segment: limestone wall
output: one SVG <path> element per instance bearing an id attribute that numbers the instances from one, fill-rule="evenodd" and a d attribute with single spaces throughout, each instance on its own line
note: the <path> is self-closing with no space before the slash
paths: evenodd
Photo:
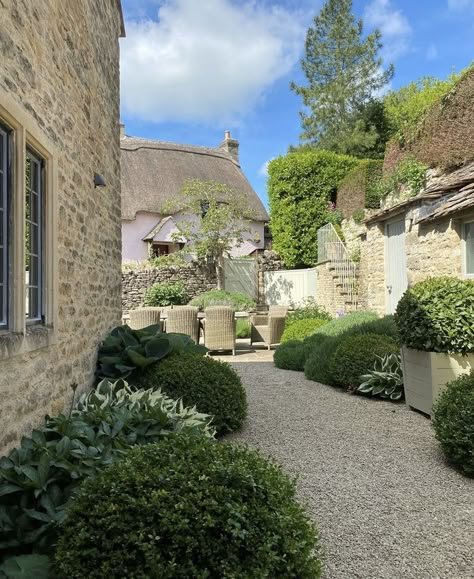
<path id="1" fill-rule="evenodd" d="M 186 265 L 162 267 L 136 271 L 131 270 L 123 272 L 122 283 L 122 304 L 123 314 L 127 315 L 129 311 L 143 306 L 144 297 L 146 290 L 156 283 L 170 283 L 181 281 L 185 284 L 188 294 L 191 299 L 207 291 L 218 288 L 215 273 L 205 267 L 200 267 L 194 263 Z"/>
<path id="2" fill-rule="evenodd" d="M 458 222 L 448 219 L 426 224 L 417 224 L 417 219 L 423 209 L 416 207 L 405 212 L 405 242 L 408 284 L 410 286 L 429 277 L 446 275 L 453 276 L 462 276 L 461 231 Z M 362 244 L 360 272 L 360 302 L 366 308 L 377 312 L 382 315 L 386 313 L 385 294 L 385 248 L 384 223 L 370 225 L 367 229 L 366 237 Z"/>
<path id="3" fill-rule="evenodd" d="M 54 276 L 57 281 L 52 298 L 56 322 L 53 327 L 46 329 L 50 338 L 41 348 L 30 348 L 29 352 L 12 356 L 8 348 L 0 349 L 0 398 L 1 402 L 0 449 L 4 450 L 41 421 L 45 413 L 55 414 L 69 408 L 72 392 L 69 385 L 76 381 L 82 390 L 91 385 L 98 343 L 111 328 L 120 322 L 121 310 L 120 168 L 119 141 L 119 49 L 120 17 L 117 0 L 36 0 L 32 1 L 2 0 L 0 4 L 0 103 L 7 111 L 16 106 L 39 135 L 53 144 L 57 155 L 57 188 L 53 192 L 56 202 L 54 252 Z M 94 190 L 93 177 L 95 172 L 104 176 L 107 187 Z M 3 336 L 0 340 L 24 341 L 25 336 Z"/>

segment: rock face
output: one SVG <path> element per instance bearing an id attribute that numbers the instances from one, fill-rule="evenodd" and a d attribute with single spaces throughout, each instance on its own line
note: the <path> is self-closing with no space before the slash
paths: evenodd
<path id="1" fill-rule="evenodd" d="M 180 281 L 184 283 L 188 295 L 191 299 L 203 293 L 217 288 L 217 283 L 215 275 L 212 271 L 205 267 L 201 267 L 194 263 L 185 265 L 161 267 L 137 271 L 124 271 L 122 278 L 122 304 L 123 314 L 126 315 L 131 309 L 135 309 L 143 306 L 144 295 L 147 289 L 157 283 L 172 283 Z"/>
<path id="2" fill-rule="evenodd" d="M 43 139 L 53 145 L 57 179 L 49 198 L 55 202 L 52 218 L 45 226 L 50 233 L 52 242 L 46 256 L 54 283 L 47 288 L 49 308 L 46 325 L 0 336 L 0 395 L 1 403 L 0 450 L 5 450 L 40 422 L 45 414 L 55 414 L 68 409 L 72 398 L 71 383 L 76 382 L 81 390 L 91 385 L 94 374 L 97 346 L 108 331 L 121 321 L 121 262 L 119 112 L 119 38 L 121 31 L 120 3 L 115 0 L 61 0 L 36 0 L 32 2 L 1 0 L 0 5 L 0 121 L 4 121 L 7 114 L 19 119 L 28 141 L 31 132 L 39 136 L 35 139 L 41 146 Z M 94 189 L 93 179 L 96 172 L 104 177 L 107 187 Z M 24 287 L 14 287 L 12 299 L 17 303 L 23 299 Z"/>

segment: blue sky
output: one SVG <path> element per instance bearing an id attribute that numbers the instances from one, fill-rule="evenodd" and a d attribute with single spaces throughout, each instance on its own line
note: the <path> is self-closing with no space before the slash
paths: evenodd
<path id="1" fill-rule="evenodd" d="M 121 41 L 122 63 L 122 118 L 128 135 L 207 146 L 217 146 L 228 129 L 240 142 L 241 167 L 262 199 L 266 203 L 265 163 L 287 151 L 289 144 L 298 144 L 300 99 L 288 89 L 290 81 L 304 82 L 300 69 L 306 31 L 323 2 L 317 0 L 122 0 L 127 37 Z M 459 71 L 474 60 L 474 0 L 354 0 L 354 13 L 364 18 L 366 32 L 378 27 L 383 33 L 385 62 L 395 64 L 394 89 L 422 76 L 431 75 L 444 78 L 453 70 Z"/>

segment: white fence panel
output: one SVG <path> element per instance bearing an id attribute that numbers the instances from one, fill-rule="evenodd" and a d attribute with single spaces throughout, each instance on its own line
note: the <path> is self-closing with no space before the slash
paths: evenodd
<path id="1" fill-rule="evenodd" d="M 265 297 L 267 305 L 295 305 L 300 303 L 309 297 L 316 298 L 317 290 L 317 272 L 315 268 L 310 269 L 296 270 L 269 271 L 264 273 L 264 281 Z"/>
<path id="2" fill-rule="evenodd" d="M 230 291 L 241 292 L 256 300 L 258 296 L 258 269 L 257 260 L 252 258 L 229 258 L 224 260 L 224 284 L 225 290 Z"/>

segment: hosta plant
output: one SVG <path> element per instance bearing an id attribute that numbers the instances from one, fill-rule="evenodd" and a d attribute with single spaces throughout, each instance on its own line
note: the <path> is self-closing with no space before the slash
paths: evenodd
<path id="1" fill-rule="evenodd" d="M 356 391 L 365 394 L 370 394 L 385 399 L 389 399 L 395 401 L 400 400 L 404 394 L 403 376 L 402 372 L 400 355 L 392 353 L 383 357 L 377 356 L 373 369 L 359 378 L 363 381 Z"/>
<path id="2" fill-rule="evenodd" d="M 127 324 L 113 329 L 100 345 L 98 355 L 97 373 L 98 377 L 116 380 L 120 378 L 126 378 L 134 372 L 140 371 L 164 358 L 171 353 L 181 351 L 206 353 L 206 349 L 202 346 L 197 345 L 190 337 L 183 334 L 161 333 L 159 325 L 154 325 L 138 330 L 132 330 Z"/>
<path id="3" fill-rule="evenodd" d="M 24 437 L 19 448 L 14 449 L 0 460 L 0 562 L 3 556 L 32 552 L 49 552 L 56 541 L 58 524 L 63 521 L 65 507 L 85 479 L 95 476 L 106 467 L 122 458 L 127 450 L 134 446 L 157 442 L 173 433 L 185 431 L 190 434 L 197 434 L 212 437 L 213 433 L 209 426 L 210 417 L 188 408 L 157 391 L 132 391 L 124 381 L 113 384 L 103 380 L 96 390 L 83 396 L 74 410 L 67 416 L 47 417 L 42 428 L 34 430 L 30 438 Z"/>

